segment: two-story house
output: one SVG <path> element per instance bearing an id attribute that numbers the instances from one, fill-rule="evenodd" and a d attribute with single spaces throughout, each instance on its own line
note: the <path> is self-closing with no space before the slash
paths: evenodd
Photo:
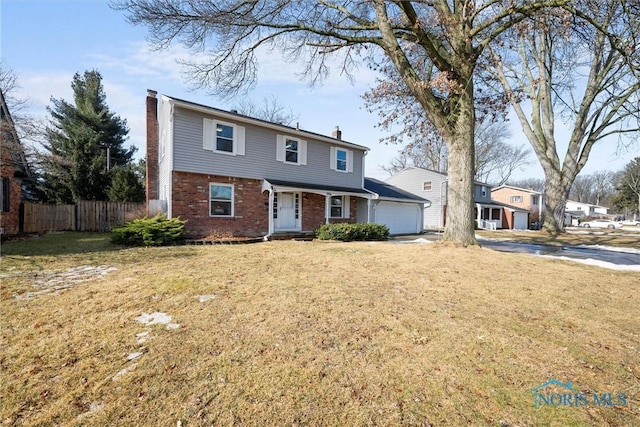
<path id="1" fill-rule="evenodd" d="M 544 202 L 542 193 L 531 189 L 526 189 L 508 185 L 501 185 L 491 190 L 491 196 L 494 201 L 516 207 L 527 211 L 539 218 L 542 214 L 544 206 Z"/>
<path id="2" fill-rule="evenodd" d="M 443 228 L 446 224 L 447 197 L 448 187 L 448 178 L 446 173 L 415 167 L 407 167 L 386 180 L 386 182 L 413 194 L 432 201 L 430 207 L 424 210 L 424 227 L 430 229 L 436 229 Z M 490 184 L 475 181 L 474 186 L 475 216 L 479 228 L 515 228 L 519 229 L 526 228 L 528 221 L 528 215 L 525 210 L 505 204 L 492 201 Z"/>
<path id="3" fill-rule="evenodd" d="M 297 232 L 311 232 L 321 225 L 330 222 L 355 222 L 361 218 L 374 223 L 376 209 L 401 209 L 413 204 L 413 212 L 421 212 L 425 201 L 418 197 L 393 197 L 365 189 L 364 170 L 367 147 L 342 140 L 341 132 L 337 127 L 331 137 L 246 116 L 233 111 L 226 111 L 163 95 L 158 99 L 155 91 L 147 91 L 147 200 L 150 213 L 163 212 L 169 216 L 187 220 L 187 232 L 190 237 L 225 236 L 261 236 L 268 238 L 278 233 Z M 402 228 L 402 224 L 395 224 L 392 233 L 417 232 L 422 230 L 422 222 L 419 227 Z"/>
<path id="4" fill-rule="evenodd" d="M 19 233 L 20 218 L 19 214 L 22 192 L 22 180 L 30 175 L 23 148 L 20 141 L 12 118 L 4 98 L 4 95 L 0 89 L 0 149 L 1 153 L 0 168 L 0 234 L 14 235 Z"/>

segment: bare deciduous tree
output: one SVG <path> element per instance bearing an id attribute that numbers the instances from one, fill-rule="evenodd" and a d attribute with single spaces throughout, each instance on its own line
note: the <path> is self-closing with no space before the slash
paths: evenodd
<path id="1" fill-rule="evenodd" d="M 239 101 L 234 107 L 235 110 L 245 115 L 274 123 L 277 123 L 289 126 L 299 117 L 290 110 L 288 111 L 278 100 L 274 95 L 264 97 L 261 104 L 257 104 L 252 100 L 248 98 L 245 98 Z"/>
<path id="2" fill-rule="evenodd" d="M 606 2 L 595 0 L 580 0 L 563 9 L 548 10 L 533 20 L 528 20 L 511 29 L 509 34 L 505 34 L 505 44 L 512 48 L 510 57 L 507 50 L 493 51 L 494 69 L 507 93 L 522 127 L 538 158 L 545 174 L 545 229 L 556 234 L 564 229 L 564 208 L 574 180 L 587 162 L 593 146 L 600 141 L 625 138 L 637 141 L 640 128 L 640 49 L 639 20 L 640 12 L 636 3 L 625 0 L 613 0 Z M 562 119 L 572 129 L 566 151 L 561 161 L 555 128 L 557 119 Z"/>
<path id="3" fill-rule="evenodd" d="M 329 72 L 328 63 L 330 55 L 338 55 L 341 61 L 340 72 L 351 73 L 365 57 L 372 64 L 392 68 L 402 81 L 415 105 L 419 106 L 447 143 L 450 182 L 447 221 L 444 239 L 456 241 L 464 245 L 475 244 L 473 205 L 474 149 L 474 131 L 476 120 L 474 75 L 484 50 L 509 28 L 533 15 L 541 9 L 569 4 L 571 0 L 495 0 L 479 4 L 466 0 L 408 1 L 371 0 L 367 1 L 227 0 L 118 0 L 114 7 L 126 11 L 131 23 L 148 25 L 152 42 L 160 49 L 178 40 L 198 53 L 208 49 L 209 57 L 202 62 L 189 64 L 188 72 L 197 84 L 227 95 L 255 83 L 257 72 L 256 54 L 261 47 L 280 50 L 291 61 L 304 61 L 308 76 L 313 82 Z"/>

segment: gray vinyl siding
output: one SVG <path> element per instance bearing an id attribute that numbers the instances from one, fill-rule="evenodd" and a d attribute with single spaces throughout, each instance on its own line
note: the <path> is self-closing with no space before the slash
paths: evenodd
<path id="1" fill-rule="evenodd" d="M 277 135 L 287 133 L 244 123 L 237 124 L 245 127 L 245 155 L 230 155 L 218 153 L 203 149 L 203 118 L 216 119 L 214 115 L 209 116 L 183 108 L 175 107 L 174 115 L 173 170 L 187 172 L 231 176 L 260 179 L 267 178 L 304 183 L 324 184 L 344 187 L 363 188 L 363 150 L 353 150 L 353 173 L 347 173 L 330 170 L 330 143 L 314 140 L 312 136 L 290 135 L 307 141 L 307 165 L 286 164 L 276 160 Z M 229 118 L 222 121 L 229 122 Z"/>
<path id="2" fill-rule="evenodd" d="M 474 183 L 474 200 L 479 203 L 491 203 L 491 188 L 492 187 L 487 184 L 480 184 L 476 183 L 475 185 Z M 483 185 L 486 189 L 486 193 L 484 197 L 482 195 L 482 187 Z"/>
<path id="3" fill-rule="evenodd" d="M 442 227 L 443 207 L 446 203 L 447 180 L 447 176 L 436 172 L 418 168 L 408 168 L 387 179 L 386 182 L 411 193 L 431 201 L 431 206 L 424 209 L 424 221 L 423 225 L 425 229 L 438 228 Z M 431 191 L 423 191 L 423 181 L 431 181 Z"/>

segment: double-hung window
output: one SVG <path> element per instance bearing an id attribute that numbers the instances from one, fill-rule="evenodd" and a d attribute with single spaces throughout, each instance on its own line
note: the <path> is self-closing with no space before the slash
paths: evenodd
<path id="1" fill-rule="evenodd" d="M 343 200 L 343 196 L 331 196 L 330 205 L 330 216 L 333 218 L 342 218 L 343 216 L 343 209 L 344 205 Z"/>
<path id="2" fill-rule="evenodd" d="M 276 160 L 287 164 L 302 165 L 306 165 L 307 157 L 307 142 L 303 140 L 294 137 L 282 135 L 277 135 Z"/>
<path id="3" fill-rule="evenodd" d="M 331 147 L 331 161 L 330 168 L 337 171 L 346 173 L 353 172 L 353 151 L 337 147 Z"/>
<path id="4" fill-rule="evenodd" d="M 523 201 L 523 197 L 521 196 L 511 196 L 510 199 L 510 203 L 522 203 Z"/>
<path id="5" fill-rule="evenodd" d="M 216 151 L 220 151 L 224 152 L 233 153 L 234 127 L 220 123 L 218 123 L 216 127 Z"/>
<path id="6" fill-rule="evenodd" d="M 329 201 L 329 218 L 349 218 L 349 196 L 341 196 L 331 195 Z"/>
<path id="7" fill-rule="evenodd" d="M 218 153 L 234 155 L 245 155 L 245 128 L 232 123 L 225 122 L 205 118 L 203 121 L 203 149 L 212 151 Z"/>
<path id="8" fill-rule="evenodd" d="M 234 213 L 233 197 L 234 191 L 233 185 L 226 184 L 210 183 L 210 216 L 221 217 L 233 217 Z"/>
<path id="9" fill-rule="evenodd" d="M 298 164 L 298 141 L 293 139 L 286 139 L 285 148 L 285 161 L 289 163 L 293 163 Z"/>

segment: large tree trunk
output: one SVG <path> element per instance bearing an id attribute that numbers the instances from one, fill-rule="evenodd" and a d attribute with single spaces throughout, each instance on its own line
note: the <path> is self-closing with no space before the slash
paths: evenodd
<path id="1" fill-rule="evenodd" d="M 465 246 L 477 244 L 475 236 L 474 205 L 475 146 L 474 142 L 475 122 L 475 112 L 473 98 L 473 84 L 469 83 L 465 91 L 459 99 L 459 109 L 454 128 L 453 138 L 447 142 L 448 150 L 448 182 L 446 224 L 444 235 L 444 240 L 455 241 Z"/>
<path id="2" fill-rule="evenodd" d="M 544 206 L 544 216 L 543 229 L 551 233 L 556 234 L 563 232 L 564 230 L 565 207 L 567 202 L 571 186 L 566 184 L 559 173 L 550 173 L 545 171 Z"/>

